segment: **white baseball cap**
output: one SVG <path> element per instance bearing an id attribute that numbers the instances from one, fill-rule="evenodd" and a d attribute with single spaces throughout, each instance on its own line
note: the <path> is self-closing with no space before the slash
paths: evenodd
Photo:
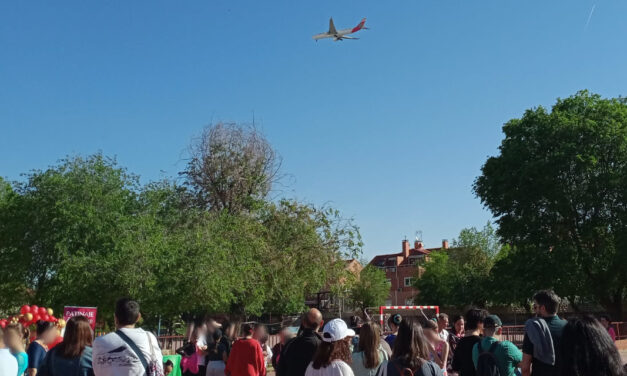
<path id="1" fill-rule="evenodd" d="M 347 337 L 354 337 L 356 334 L 354 330 L 348 328 L 346 323 L 341 319 L 333 319 L 327 323 L 324 327 L 322 337 L 323 341 L 328 342 L 335 342 L 343 339 Z"/>

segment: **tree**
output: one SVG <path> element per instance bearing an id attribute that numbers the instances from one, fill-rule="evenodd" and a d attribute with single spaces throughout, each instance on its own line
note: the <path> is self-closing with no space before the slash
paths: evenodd
<path id="1" fill-rule="evenodd" d="M 368 264 L 360 273 L 358 281 L 356 281 L 350 291 L 350 298 L 354 305 L 362 311 L 366 316 L 366 309 L 369 307 L 376 307 L 384 304 L 389 295 L 391 283 L 387 280 L 385 272 L 376 267 Z"/>
<path id="2" fill-rule="evenodd" d="M 281 160 L 265 137 L 253 127 L 247 127 L 232 123 L 219 123 L 205 128 L 200 138 L 191 145 L 191 158 L 183 174 L 186 179 L 186 183 L 196 197 L 196 205 L 214 211 L 226 210 L 233 213 L 251 210 L 258 206 L 267 196 L 278 177 Z"/>
<path id="3" fill-rule="evenodd" d="M 462 306 L 469 305 L 485 306 L 491 299 L 488 283 L 491 269 L 496 257 L 501 251 L 502 245 L 491 224 L 487 223 L 481 231 L 473 227 L 464 229 L 460 233 L 459 237 L 453 241 L 453 247 L 447 250 L 434 251 L 429 256 L 427 261 L 423 264 L 424 272 L 415 279 L 414 285 L 419 290 L 419 294 L 416 298 L 417 303 L 422 302 L 431 302 L 430 304 Z"/>
<path id="4" fill-rule="evenodd" d="M 627 113 L 627 100 L 623 98 L 604 99 L 597 95 L 582 91 L 566 99 L 559 99 L 550 112 L 542 107 L 527 110 L 521 119 L 510 120 L 503 128 L 505 136 L 499 149 L 499 155 L 488 159 L 474 185 L 474 191 L 496 218 L 499 226 L 498 233 L 506 242 L 521 250 L 535 250 L 524 254 L 527 261 L 549 257 L 560 261 L 553 265 L 558 269 L 550 272 L 567 278 L 544 282 L 544 286 L 574 293 L 568 283 L 578 279 L 584 282 L 577 284 L 579 296 L 590 296 L 620 317 L 627 292 L 627 274 L 623 271 L 627 258 Z M 543 279 L 546 269 L 542 268 L 537 270 L 528 270 L 524 278 L 530 281 Z"/>

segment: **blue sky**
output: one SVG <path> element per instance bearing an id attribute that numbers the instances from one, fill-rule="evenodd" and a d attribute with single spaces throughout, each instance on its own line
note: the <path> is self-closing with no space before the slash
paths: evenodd
<path id="1" fill-rule="evenodd" d="M 120 163 L 147 181 L 174 175 L 183 168 L 187 145 L 203 126 L 216 121 L 251 122 L 253 117 L 284 159 L 283 172 L 292 176 L 291 183 L 276 194 L 334 206 L 357 221 L 365 241 L 365 256 L 400 250 L 400 241 L 421 229 L 426 246 L 438 246 L 443 238 L 453 239 L 463 227 L 482 226 L 491 218 L 471 192 L 471 185 L 487 156 L 497 153 L 503 123 L 535 105 L 550 106 L 557 97 L 565 97 L 585 88 L 606 96 L 624 95 L 627 82 L 627 2 L 623 1 L 359 1 L 214 1 L 7 1 L 0 4 L 0 176 L 17 180 L 22 172 L 48 166 L 68 154 L 88 154 L 98 151 L 117 157 Z M 358 41 L 313 41 L 310 36 L 328 29 L 328 18 L 333 15 L 337 28 L 352 27 L 364 16 L 371 30 L 360 31 Z"/>

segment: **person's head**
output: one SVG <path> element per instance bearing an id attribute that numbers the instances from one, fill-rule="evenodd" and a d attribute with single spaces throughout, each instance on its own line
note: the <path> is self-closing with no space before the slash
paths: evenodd
<path id="1" fill-rule="evenodd" d="M 399 324 L 397 337 L 395 340 L 392 358 L 397 359 L 401 363 L 403 367 L 411 368 L 413 370 L 417 369 L 425 360 L 429 359 L 429 348 L 428 341 L 425 336 L 422 328 L 418 321 L 410 318 L 405 318 Z"/>
<path id="2" fill-rule="evenodd" d="M 311 329 L 315 331 L 318 330 L 322 322 L 322 315 L 320 311 L 316 308 L 312 308 L 305 314 L 302 321 L 302 325 L 304 328 Z"/>
<path id="3" fill-rule="evenodd" d="M 351 363 L 352 357 L 350 346 L 351 337 L 355 336 L 354 330 L 350 329 L 342 319 L 335 319 L 328 322 L 324 327 L 322 335 L 322 342 L 318 348 L 313 360 L 313 369 L 327 368 L 334 360 L 341 360 L 347 363 Z"/>
<path id="4" fill-rule="evenodd" d="M 402 316 L 399 314 L 394 314 L 388 318 L 388 326 L 393 333 L 397 333 L 399 326 L 402 321 Z"/>
<path id="5" fill-rule="evenodd" d="M 281 329 L 279 333 L 280 343 L 283 344 L 287 343 L 290 339 L 294 337 L 294 333 L 287 327 L 285 327 Z"/>
<path id="6" fill-rule="evenodd" d="M 115 307 L 114 315 L 116 327 L 134 326 L 139 320 L 141 316 L 139 303 L 135 301 L 128 298 L 122 298 L 117 300 Z"/>
<path id="7" fill-rule="evenodd" d="M 458 315 L 453 318 L 453 327 L 456 335 L 459 335 L 464 333 L 465 327 L 464 317 L 462 315 Z"/>
<path id="8" fill-rule="evenodd" d="M 174 365 L 172 361 L 171 360 L 167 360 L 167 361 L 163 363 L 163 367 L 165 376 L 167 376 L 173 372 Z"/>
<path id="9" fill-rule="evenodd" d="M 242 336 L 248 338 L 252 338 L 252 337 L 254 333 L 254 325 L 250 323 L 246 323 L 242 325 Z"/>
<path id="10" fill-rule="evenodd" d="M 467 311 L 465 317 L 465 329 L 471 331 L 483 330 L 483 324 L 485 319 L 488 315 L 487 311 L 482 309 L 472 308 Z"/>
<path id="11" fill-rule="evenodd" d="M 65 330 L 63 342 L 59 346 L 59 354 L 65 358 L 75 358 L 81 355 L 86 346 L 92 346 L 93 337 L 92 330 L 88 319 L 83 316 L 74 316 L 68 320 Z"/>
<path id="12" fill-rule="evenodd" d="M 437 325 L 438 323 L 438 331 L 441 331 L 446 329 L 449 325 L 449 318 L 447 314 L 445 313 L 440 313 L 438 316 Z"/>
<path id="13" fill-rule="evenodd" d="M 486 337 L 491 337 L 500 338 L 502 331 L 502 327 L 503 325 L 501 319 L 496 315 L 489 315 L 484 321 L 484 327 L 483 332 Z"/>
<path id="14" fill-rule="evenodd" d="M 363 359 L 365 368 L 372 369 L 378 366 L 380 362 L 379 351 L 381 333 L 380 326 L 374 322 L 367 322 L 361 325 L 358 346 L 358 351 L 363 352 L 364 354 Z"/>
<path id="15" fill-rule="evenodd" d="M 5 344 L 11 351 L 15 353 L 24 351 L 24 341 L 28 336 L 28 331 L 25 331 L 21 324 L 17 323 L 13 323 L 6 326 L 4 333 L 5 334 L 4 339 Z"/>
<path id="16" fill-rule="evenodd" d="M 558 311 L 560 302 L 560 298 L 551 290 L 542 290 L 533 295 L 533 305 L 534 313 L 541 317 L 548 317 L 556 315 Z"/>
<path id="17" fill-rule="evenodd" d="M 213 318 L 209 318 L 211 319 L 207 320 L 207 327 L 210 332 L 212 332 L 216 330 L 217 329 L 222 329 L 222 324 L 221 324 L 214 319 Z"/>
<path id="18" fill-rule="evenodd" d="M 261 342 L 262 342 L 263 339 L 267 337 L 267 329 L 265 325 L 261 324 L 255 326 L 253 334 L 253 338 Z"/>
<path id="19" fill-rule="evenodd" d="M 571 319 L 564 328 L 561 343 L 561 350 L 562 376 L 581 375 L 610 376 L 623 376 L 622 364 L 621 357 L 614 343 L 603 327 L 594 318 L 587 316 L 580 319 Z"/>
<path id="20" fill-rule="evenodd" d="M 423 325 L 423 332 L 427 340 L 428 340 L 432 343 L 433 343 L 437 342 L 440 337 L 439 336 L 439 326 L 435 321 L 431 320 L 426 320 Z"/>
<path id="21" fill-rule="evenodd" d="M 39 320 L 36 324 L 36 335 L 37 339 L 41 341 L 45 344 L 49 344 L 53 343 L 57 335 L 57 331 L 55 325 L 52 323 L 47 321 Z"/>
<path id="22" fill-rule="evenodd" d="M 610 316 L 606 314 L 603 314 L 599 316 L 599 322 L 601 323 L 603 327 L 607 329 L 610 327 L 611 321 Z"/>
<path id="23" fill-rule="evenodd" d="M 237 331 L 235 323 L 231 322 L 225 322 L 223 325 L 223 335 L 227 338 L 233 340 L 237 335 Z"/>

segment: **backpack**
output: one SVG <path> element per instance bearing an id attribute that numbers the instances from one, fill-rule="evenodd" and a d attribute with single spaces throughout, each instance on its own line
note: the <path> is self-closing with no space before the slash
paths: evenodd
<path id="1" fill-rule="evenodd" d="M 481 340 L 477 344 L 479 353 L 478 358 L 476 370 L 476 376 L 501 376 L 501 374 L 497 364 L 497 360 L 494 354 L 496 348 L 500 342 L 494 342 L 487 351 L 484 351 L 481 346 Z"/>

